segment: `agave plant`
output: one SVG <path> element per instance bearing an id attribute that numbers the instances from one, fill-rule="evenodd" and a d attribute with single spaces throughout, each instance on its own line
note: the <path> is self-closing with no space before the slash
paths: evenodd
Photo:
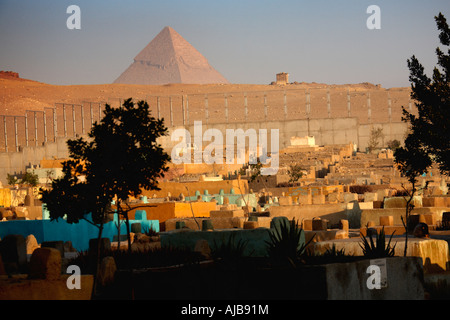
<path id="1" fill-rule="evenodd" d="M 391 235 L 388 243 L 386 245 L 386 239 L 384 229 L 384 225 L 379 233 L 375 233 L 376 239 L 374 243 L 372 235 L 368 236 L 369 240 L 361 234 L 361 237 L 363 244 L 359 244 L 363 251 L 363 255 L 368 258 L 374 259 L 379 258 L 391 257 L 395 255 L 395 250 L 396 242 L 391 248 L 391 241 L 395 231 Z"/>
<path id="2" fill-rule="evenodd" d="M 269 257 L 275 261 L 282 262 L 288 261 L 291 265 L 295 266 L 295 262 L 299 261 L 304 253 L 307 246 L 314 238 L 313 236 L 306 244 L 301 242 L 303 229 L 299 225 L 294 219 L 289 222 L 286 220 L 282 220 L 278 228 L 272 228 L 269 233 L 270 241 L 266 241 Z"/>
<path id="3" fill-rule="evenodd" d="M 223 241 L 219 244 L 214 240 L 214 245 L 211 249 L 211 256 L 214 260 L 233 261 L 237 261 L 244 256 L 244 252 L 248 243 L 248 241 L 241 239 L 236 242 L 235 239 L 235 234 L 231 234 L 227 241 Z"/>

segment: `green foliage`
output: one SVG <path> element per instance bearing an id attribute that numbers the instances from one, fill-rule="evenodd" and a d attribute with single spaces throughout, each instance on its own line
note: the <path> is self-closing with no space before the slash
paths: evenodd
<path id="1" fill-rule="evenodd" d="M 7 174 L 7 181 L 8 185 L 14 185 L 19 183 L 19 181 L 17 177 L 13 175 Z"/>
<path id="2" fill-rule="evenodd" d="M 394 151 L 401 146 L 401 142 L 399 140 L 393 139 L 395 140 L 391 140 L 387 142 L 387 144 L 388 148 Z"/>
<path id="3" fill-rule="evenodd" d="M 23 176 L 21 182 L 22 184 L 26 184 L 31 186 L 34 187 L 38 185 L 39 181 L 38 175 L 28 172 L 26 172 Z"/>
<path id="4" fill-rule="evenodd" d="M 297 164 L 293 164 L 291 165 L 290 165 L 288 170 L 287 172 L 290 178 L 289 183 L 296 183 L 303 175 L 303 169 L 301 165 Z"/>
<path id="5" fill-rule="evenodd" d="M 306 244 L 301 242 L 303 230 L 295 220 L 295 218 L 289 222 L 286 220 L 281 220 L 279 227 L 271 228 L 269 234 L 270 240 L 266 242 L 269 256 L 273 261 L 277 261 L 283 263 L 287 262 L 293 265 L 300 261 L 305 252 L 307 245 L 311 242 L 314 237 Z"/>
<path id="6" fill-rule="evenodd" d="M 407 177 L 408 181 L 413 184 L 417 183 L 417 177 L 425 173 L 432 164 L 432 161 L 429 155 L 423 146 L 414 136 L 410 134 L 405 140 L 405 146 L 397 148 L 394 153 L 394 161 L 397 165 L 398 170 L 400 171 L 402 175 Z"/>
<path id="7" fill-rule="evenodd" d="M 307 252 L 305 259 L 307 264 L 316 264 L 341 263 L 352 262 L 359 258 L 352 255 L 345 254 L 345 248 L 338 250 L 335 244 L 331 247 L 332 248 L 328 248 L 323 254 L 316 254 Z"/>
<path id="8" fill-rule="evenodd" d="M 20 180 L 15 176 L 8 174 L 7 175 L 7 179 L 8 185 L 12 185 L 19 184 L 28 185 L 34 187 L 38 186 L 39 180 L 38 175 L 28 172 L 26 172 L 22 177 Z"/>
<path id="9" fill-rule="evenodd" d="M 368 258 L 372 259 L 381 258 L 391 257 L 395 255 L 395 248 L 396 244 L 391 248 L 391 242 L 394 232 L 390 237 L 389 241 L 386 245 L 386 239 L 384 230 L 384 226 L 380 232 L 380 234 L 376 233 L 376 239 L 374 243 L 373 236 L 368 236 L 369 240 L 361 234 L 362 245 L 359 244 L 363 251 L 363 255 Z"/>
<path id="10" fill-rule="evenodd" d="M 222 241 L 219 245 L 214 240 L 214 245 L 211 249 L 211 256 L 213 260 L 217 261 L 221 261 L 227 263 L 235 263 L 240 261 L 244 256 L 244 252 L 248 243 L 249 242 L 242 239 L 238 241 L 235 240 L 235 234 L 231 234 L 227 241 Z"/>
<path id="11" fill-rule="evenodd" d="M 369 152 L 372 152 L 380 146 L 380 140 L 384 138 L 383 130 L 382 128 L 378 128 L 372 127 L 371 130 L 369 138 L 368 147 Z"/>
<path id="12" fill-rule="evenodd" d="M 414 55 L 407 61 L 410 72 L 409 78 L 411 83 L 411 97 L 415 102 L 418 112 L 415 114 L 409 113 L 403 106 L 403 121 L 407 122 L 410 126 L 410 132 L 407 138 L 409 147 L 397 154 L 401 161 L 406 162 L 407 157 L 412 158 L 409 162 L 410 166 L 414 168 L 409 171 L 414 170 L 410 175 L 415 172 L 421 172 L 432 163 L 432 160 L 437 163 L 442 173 L 446 174 L 450 174 L 450 49 L 446 54 L 438 47 L 436 50 L 438 66 L 434 67 L 432 76 L 431 78 L 426 75 L 423 67 Z M 439 32 L 439 37 L 441 44 L 448 47 L 450 44 L 450 29 L 444 16 L 440 13 L 435 19 Z M 417 151 L 406 153 L 412 149 Z"/>
<path id="13" fill-rule="evenodd" d="M 144 234 L 148 236 L 157 236 L 158 234 L 152 227 L 146 228 L 144 226 Z"/>
<path id="14" fill-rule="evenodd" d="M 261 169 L 263 166 L 263 165 L 258 157 L 256 163 L 247 163 L 242 166 L 239 170 L 239 174 L 241 175 L 245 175 L 247 169 L 250 169 L 250 177 L 249 181 L 252 182 L 256 180 L 260 175 L 261 177 Z"/>
<path id="15" fill-rule="evenodd" d="M 111 200 L 126 201 L 130 195 L 136 197 L 145 189 L 157 189 L 157 178 L 162 177 L 168 169 L 165 165 L 170 158 L 155 140 L 166 134 L 167 130 L 162 120 L 151 117 L 148 104 L 144 101 L 139 101 L 136 105 L 131 98 L 124 101 L 123 105 L 118 108 L 113 108 L 106 104 L 103 117 L 100 123 L 95 123 L 89 134 L 89 141 L 82 138 L 68 141 L 69 152 L 72 159 L 63 163 L 63 177 L 52 181 L 51 190 L 42 192 L 42 200 L 46 205 L 52 220 L 67 215 L 67 222 L 74 223 L 86 218 L 86 213 L 91 213 L 95 224 L 102 224 L 110 210 Z"/>

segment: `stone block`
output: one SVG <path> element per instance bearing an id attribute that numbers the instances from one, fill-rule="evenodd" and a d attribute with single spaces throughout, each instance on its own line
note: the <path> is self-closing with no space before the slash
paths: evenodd
<path id="1" fill-rule="evenodd" d="M 253 211 L 253 208 L 255 208 L 249 205 L 245 206 L 245 205 L 240 208 L 244 211 L 244 214 L 248 216 L 249 214 L 250 216 Z"/>
<path id="2" fill-rule="evenodd" d="M 27 254 L 31 254 L 35 251 L 34 250 L 40 247 L 34 235 L 31 234 L 27 236 L 26 241 Z"/>
<path id="3" fill-rule="evenodd" d="M 367 223 L 367 227 L 370 228 L 377 226 L 375 225 L 377 224 L 373 221 L 370 221 Z"/>
<path id="4" fill-rule="evenodd" d="M 382 226 L 393 226 L 394 224 L 394 220 L 393 216 L 380 216 L 379 225 Z"/>
<path id="5" fill-rule="evenodd" d="M 297 196 L 298 200 L 298 203 L 302 205 L 308 205 L 312 204 L 312 195 L 310 194 L 306 194 L 308 195 L 299 195 Z"/>
<path id="6" fill-rule="evenodd" d="M 445 197 L 423 197 L 422 199 L 422 203 L 423 207 L 445 207 L 446 205 Z"/>
<path id="7" fill-rule="evenodd" d="M 328 226 L 328 220 L 324 219 L 313 219 L 312 222 L 312 227 L 313 231 L 316 230 L 327 230 Z"/>
<path id="8" fill-rule="evenodd" d="M 281 198 L 280 196 L 278 200 L 279 204 L 280 205 L 292 205 L 293 201 L 292 202 L 292 197 L 290 196 L 282 196 Z"/>
<path id="9" fill-rule="evenodd" d="M 335 239 L 347 239 L 348 237 L 348 228 L 347 230 L 341 229 L 343 230 L 337 230 L 335 233 Z"/>
<path id="10" fill-rule="evenodd" d="M 389 195 L 389 190 L 391 189 L 378 189 L 380 190 L 376 190 L 377 198 L 376 200 L 372 200 L 375 201 L 383 201 L 385 197 L 388 197 Z"/>
<path id="11" fill-rule="evenodd" d="M 28 209 L 25 207 L 15 207 L 14 210 L 16 214 L 16 218 L 27 218 L 29 214 L 28 213 Z"/>
<path id="12" fill-rule="evenodd" d="M 27 206 L 34 206 L 34 197 L 32 196 L 33 195 L 27 194 L 24 199 L 24 205 Z"/>
<path id="13" fill-rule="evenodd" d="M 312 219 L 306 219 L 304 220 L 303 221 L 303 230 L 312 231 L 313 229 L 312 223 Z"/>
<path id="14" fill-rule="evenodd" d="M 52 248 L 57 249 L 60 253 L 62 258 L 63 256 L 64 258 L 64 242 L 62 241 L 45 241 L 41 243 L 41 248 Z"/>
<path id="15" fill-rule="evenodd" d="M 364 194 L 364 202 L 378 201 L 376 200 L 378 200 L 377 195 L 377 193 L 371 192 L 367 192 L 365 193 Z"/>
<path id="16" fill-rule="evenodd" d="M 132 223 L 130 227 L 131 232 L 136 233 L 141 233 L 142 231 L 142 227 L 141 223 Z"/>
<path id="17" fill-rule="evenodd" d="M 383 201 L 377 200 L 379 201 L 373 201 L 373 208 L 376 209 L 382 209 L 383 207 Z"/>
<path id="18" fill-rule="evenodd" d="M 19 272 L 26 266 L 27 260 L 27 255 L 26 242 L 25 238 L 21 235 L 16 235 L 12 234 L 4 237 L 0 242 L 0 251 L 5 269 L 7 273 L 15 273 Z"/>
<path id="19" fill-rule="evenodd" d="M 35 279 L 58 280 L 61 278 L 61 272 L 62 260 L 60 252 L 58 249 L 47 247 L 43 248 L 39 248 L 34 251 L 30 259 L 29 268 L 29 279 Z"/>
<path id="20" fill-rule="evenodd" d="M 234 217 L 232 218 L 231 219 L 231 223 L 233 228 L 243 228 L 244 218 L 238 217 Z"/>
<path id="21" fill-rule="evenodd" d="M 340 193 L 331 193 L 326 196 L 326 201 L 329 203 L 336 203 L 340 202 L 340 197 L 341 199 Z"/>
<path id="22" fill-rule="evenodd" d="M 214 229 L 213 224 L 211 219 L 205 219 L 203 220 L 202 221 L 202 231 L 213 231 Z"/>
<path id="23" fill-rule="evenodd" d="M 384 201 L 384 207 L 385 209 L 394 208 L 405 208 L 407 200 L 403 197 L 391 197 L 389 198 L 385 198 Z M 415 208 L 422 207 L 422 197 L 420 196 L 414 196 L 412 202 L 411 202 L 414 206 Z"/>
<path id="24" fill-rule="evenodd" d="M 176 229 L 181 229 L 185 227 L 186 227 L 186 225 L 185 221 L 176 221 L 175 226 Z"/>
<path id="25" fill-rule="evenodd" d="M 312 198 L 312 204 L 317 205 L 325 204 L 325 195 L 321 194 L 317 194 L 319 195 L 313 195 Z"/>
<path id="26" fill-rule="evenodd" d="M 345 203 L 349 203 L 353 201 L 358 201 L 358 194 L 356 193 L 344 192 L 346 193 L 342 193 L 343 201 Z"/>
<path id="27" fill-rule="evenodd" d="M 243 227 L 245 229 L 255 229 L 259 227 L 258 221 L 245 221 Z"/>
<path id="28" fill-rule="evenodd" d="M 100 266 L 98 277 L 98 283 L 102 286 L 107 286 L 113 283 L 116 275 L 117 267 L 114 258 L 110 256 L 107 256 L 102 259 Z"/>
<path id="29" fill-rule="evenodd" d="M 240 209 L 235 209 L 237 210 L 220 210 L 210 211 L 210 217 L 213 218 L 226 218 L 239 217 L 243 217 L 246 215 L 245 214 L 244 210 Z"/>
<path id="30" fill-rule="evenodd" d="M 220 208 L 220 210 L 226 211 L 229 210 L 233 210 L 237 209 L 237 206 L 234 204 L 229 204 L 225 205 L 222 205 Z"/>
<path id="31" fill-rule="evenodd" d="M 349 221 L 345 219 L 341 219 L 339 223 L 339 229 L 347 231 L 349 230 Z"/>

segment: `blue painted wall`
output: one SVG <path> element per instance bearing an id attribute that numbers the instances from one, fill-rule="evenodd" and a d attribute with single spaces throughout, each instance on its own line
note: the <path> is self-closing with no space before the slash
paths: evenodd
<path id="1" fill-rule="evenodd" d="M 0 222 L 0 239 L 9 234 L 19 234 L 26 237 L 32 233 L 39 244 L 45 241 L 71 241 L 74 248 L 81 252 L 89 249 L 89 240 L 93 238 L 97 238 L 99 229 L 86 221 L 81 219 L 79 223 L 73 224 L 66 223 L 66 220 L 62 219 L 52 221 L 47 219 L 42 220 L 16 220 Z M 136 220 L 130 220 L 130 226 L 134 223 L 141 223 L 141 232 L 144 232 L 151 228 L 156 232 L 159 232 L 159 220 L 147 220 L 145 211 L 136 212 Z M 108 238 L 112 241 L 114 236 L 117 235 L 117 228 L 115 223 L 117 220 L 117 215 L 114 220 L 105 224 L 102 236 L 104 238 Z M 124 222 L 121 225 L 121 235 L 126 235 L 126 226 Z"/>

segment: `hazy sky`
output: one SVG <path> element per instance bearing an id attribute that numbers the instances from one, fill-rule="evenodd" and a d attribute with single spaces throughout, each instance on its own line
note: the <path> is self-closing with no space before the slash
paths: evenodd
<path id="1" fill-rule="evenodd" d="M 369 82 L 386 87 L 409 86 L 407 60 L 415 53 L 429 74 L 436 63 L 435 49 L 439 44 L 434 16 L 441 12 L 450 20 L 450 0 L 393 0 L 351 1 L 324 0 L 320 1 L 234 0 L 223 1 L 201 0 L 120 1 L 106 0 L 29 0 L 0 0 L 0 70 L 18 71 L 21 77 L 52 84 L 97 84 L 112 83 L 132 62 L 134 57 L 166 26 L 171 26 L 209 60 L 210 64 L 233 83 L 268 84 L 275 80 L 275 73 L 286 72 L 290 73 L 290 81 L 338 84 Z M 78 5 L 81 10 L 81 30 L 69 30 L 65 24 L 69 16 L 66 12 L 68 5 Z M 381 10 L 381 29 L 369 30 L 365 23 L 371 15 L 365 11 L 371 5 L 378 5 Z"/>

